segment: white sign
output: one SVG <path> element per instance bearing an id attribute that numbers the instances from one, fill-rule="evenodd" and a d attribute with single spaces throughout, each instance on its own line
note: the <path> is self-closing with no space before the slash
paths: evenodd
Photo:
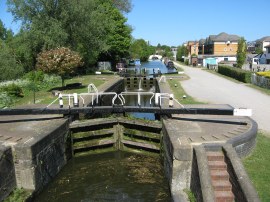
<path id="1" fill-rule="evenodd" d="M 242 108 L 238 109 L 234 109 L 234 116 L 252 116 L 252 109 L 247 109 Z"/>

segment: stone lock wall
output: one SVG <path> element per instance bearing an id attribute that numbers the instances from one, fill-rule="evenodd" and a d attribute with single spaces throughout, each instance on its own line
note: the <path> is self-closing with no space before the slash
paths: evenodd
<path id="1" fill-rule="evenodd" d="M 15 172 L 14 167 L 11 147 L 7 147 L 0 145 L 0 201 L 4 200 L 13 190 L 16 186 Z"/>
<path id="2" fill-rule="evenodd" d="M 22 188 L 29 190 L 34 190 L 37 192 L 50 182 L 67 162 L 66 145 L 66 140 L 68 136 L 69 132 L 68 125 L 68 120 L 62 125 L 57 128 L 57 129 L 46 135 L 33 138 L 32 140 L 23 144 L 19 144 L 14 146 L 14 162 L 16 174 L 17 187 Z"/>

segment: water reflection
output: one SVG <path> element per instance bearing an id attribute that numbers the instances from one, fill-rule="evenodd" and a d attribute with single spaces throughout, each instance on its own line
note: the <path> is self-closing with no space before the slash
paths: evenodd
<path id="1" fill-rule="evenodd" d="M 164 174 L 162 164 L 159 156 L 145 156 L 118 151 L 110 153 L 94 155 L 82 157 L 77 157 L 71 160 L 52 183 L 45 189 L 35 201 L 39 202 L 48 201 L 58 202 L 80 201 L 84 202 L 89 201 L 170 201 L 169 189 L 166 181 L 164 178 Z"/>

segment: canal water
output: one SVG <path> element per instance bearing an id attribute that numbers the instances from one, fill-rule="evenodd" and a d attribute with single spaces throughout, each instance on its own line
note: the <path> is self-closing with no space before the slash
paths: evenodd
<path id="1" fill-rule="evenodd" d="M 68 163 L 53 181 L 43 191 L 34 201 L 39 202 L 77 202 L 100 201 L 118 201 L 133 202 L 171 201 L 170 191 L 167 180 L 166 181 L 163 165 L 163 161 L 159 154 L 147 155 L 137 154 L 120 151 L 113 152 L 77 157 L 75 157 L 68 162 Z M 169 69 L 160 61 L 150 61 L 152 62 L 142 63 L 141 68 L 146 68 L 150 74 L 155 68 L 155 72 L 158 68 L 162 73 L 165 73 L 175 71 L 174 69 Z M 132 115 L 138 118 L 154 119 L 154 114 L 138 114 L 140 113 Z M 142 101 L 142 106 L 149 106 L 149 99 L 146 97 L 141 99 Z M 133 98 L 128 101 L 128 105 L 137 105 Z"/>
<path id="2" fill-rule="evenodd" d="M 167 201 L 171 201 L 170 193 L 167 182 L 165 178 L 162 163 L 159 155 L 153 156 L 148 156 L 118 151 L 115 152 L 78 157 L 72 158 L 60 173 L 53 182 L 49 184 L 47 188 L 34 200 L 37 202 L 77 202 L 100 201 L 115 201 L 138 202 Z"/>

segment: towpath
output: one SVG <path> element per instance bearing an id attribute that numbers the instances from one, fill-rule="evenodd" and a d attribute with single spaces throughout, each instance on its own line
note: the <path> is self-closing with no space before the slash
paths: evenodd
<path id="1" fill-rule="evenodd" d="M 189 80 L 182 81 L 181 84 L 186 92 L 191 96 L 200 101 L 209 103 L 214 104 L 228 104 L 236 108 L 248 108 L 252 109 L 252 117 L 258 124 L 259 129 L 266 132 L 268 137 L 270 134 L 270 96 L 265 94 L 242 83 L 237 83 L 221 77 L 210 73 L 200 68 L 194 68 L 185 66 L 175 63 L 175 65 L 180 66 L 190 78 Z"/>

